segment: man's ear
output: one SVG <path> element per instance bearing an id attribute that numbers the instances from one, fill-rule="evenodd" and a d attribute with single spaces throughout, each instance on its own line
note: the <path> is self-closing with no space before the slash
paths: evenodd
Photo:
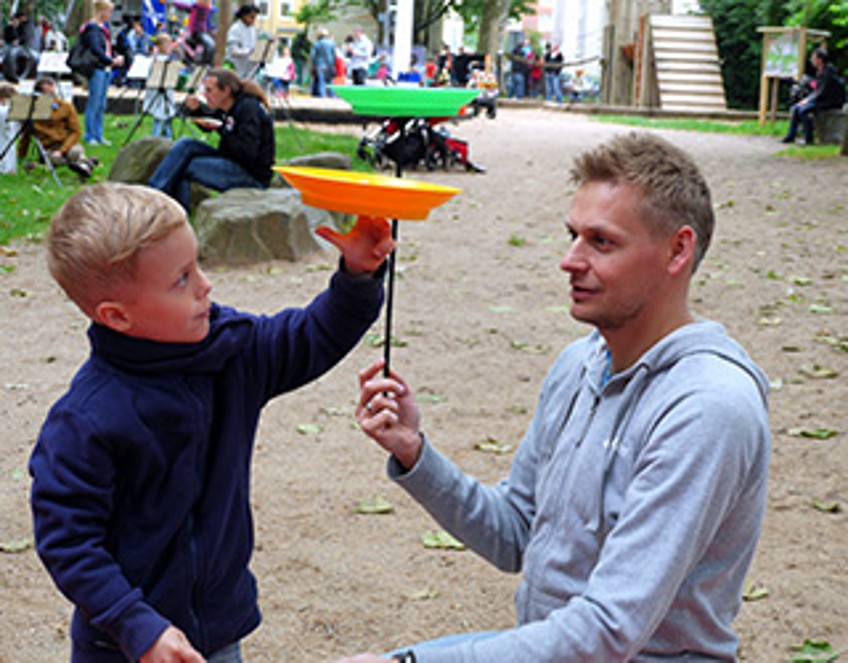
<path id="1" fill-rule="evenodd" d="M 94 321 L 120 333 L 124 333 L 131 327 L 131 319 L 128 312 L 122 303 L 114 301 L 103 301 L 96 306 L 94 312 Z"/>
<path id="2" fill-rule="evenodd" d="M 669 255 L 668 270 L 670 274 L 675 275 L 686 269 L 691 272 L 694 265 L 697 239 L 696 233 L 691 226 L 685 225 L 677 230 L 672 236 L 669 242 Z"/>

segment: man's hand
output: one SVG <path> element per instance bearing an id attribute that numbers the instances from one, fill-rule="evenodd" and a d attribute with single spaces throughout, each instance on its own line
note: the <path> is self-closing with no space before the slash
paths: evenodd
<path id="1" fill-rule="evenodd" d="M 388 222 L 382 218 L 360 215 L 354 227 L 346 234 L 341 234 L 329 227 L 323 226 L 316 229 L 316 233 L 337 247 L 344 256 L 345 265 L 348 271 L 355 274 L 370 273 L 376 271 L 393 249 L 395 244 L 391 234 L 391 228 Z"/>
<path id="2" fill-rule="evenodd" d="M 205 659 L 194 649 L 182 631 L 173 626 L 169 626 L 160 636 L 149 650 L 142 655 L 139 663 L 205 663 Z"/>
<path id="3" fill-rule="evenodd" d="M 394 455 L 404 468 L 408 470 L 414 466 L 420 456 L 423 444 L 419 431 L 420 415 L 413 394 L 399 375 L 392 370 L 389 377 L 383 377 L 381 372 L 385 364 L 384 360 L 379 360 L 359 373 L 361 393 L 355 413 L 358 422 L 363 431 L 387 451 Z"/>
<path id="4" fill-rule="evenodd" d="M 62 151 L 57 149 L 50 153 L 50 155 L 51 159 L 56 160 L 61 160 L 63 157 Z"/>

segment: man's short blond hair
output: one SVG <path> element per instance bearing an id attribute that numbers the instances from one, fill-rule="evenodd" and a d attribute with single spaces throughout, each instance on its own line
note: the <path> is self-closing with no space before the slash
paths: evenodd
<path id="1" fill-rule="evenodd" d="M 48 265 L 51 274 L 66 293 L 86 315 L 93 318 L 96 305 L 113 298 L 121 288 L 134 280 L 138 252 L 157 243 L 187 223 L 186 213 L 178 203 L 163 193 L 145 186 L 114 183 L 102 183 L 83 188 L 68 200 L 53 218 L 47 239 Z"/>
<path id="2" fill-rule="evenodd" d="M 579 185 L 591 182 L 606 182 L 618 185 L 629 185 L 639 190 L 644 195 L 640 218 L 651 232 L 664 237 L 687 225 L 694 229 L 696 237 L 694 272 L 709 247 L 715 222 L 709 187 L 698 167 L 689 155 L 666 140 L 646 132 L 632 132 L 625 135 L 620 135 L 605 143 L 577 156 L 571 171 L 571 179 Z"/>

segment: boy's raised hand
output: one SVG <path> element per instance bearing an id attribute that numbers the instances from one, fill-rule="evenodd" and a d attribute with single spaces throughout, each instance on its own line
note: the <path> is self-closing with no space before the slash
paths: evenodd
<path id="1" fill-rule="evenodd" d="M 316 233 L 337 247 L 342 252 L 347 270 L 352 273 L 371 273 L 376 271 L 393 249 L 395 244 L 392 236 L 390 224 L 383 218 L 360 215 L 352 229 L 346 234 L 342 234 L 327 226 L 322 226 L 316 229 Z"/>

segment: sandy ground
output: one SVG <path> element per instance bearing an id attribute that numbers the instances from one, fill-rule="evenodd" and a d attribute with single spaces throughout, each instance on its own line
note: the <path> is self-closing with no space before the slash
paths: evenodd
<path id="1" fill-rule="evenodd" d="M 786 661 L 791 646 L 810 638 L 827 640 L 839 651 L 848 651 L 848 415 L 844 404 L 848 401 L 848 159 L 807 163 L 775 156 L 782 146 L 770 138 L 662 132 L 697 158 L 712 185 L 718 220 L 715 240 L 692 288 L 692 308 L 699 314 L 721 320 L 766 370 L 775 387 L 771 401 L 774 446 L 768 516 L 750 579 L 764 597 L 744 604 L 736 622 L 744 661 Z M 421 223 L 401 223 L 394 329 L 406 346 L 393 349 L 393 363 L 421 393 L 424 426 L 437 446 L 482 480 L 493 483 L 507 471 L 511 456 L 482 453 L 473 446 L 488 437 L 514 446 L 528 423 L 544 373 L 561 347 L 588 330 L 568 317 L 566 280 L 557 267 L 566 242 L 562 222 L 573 191 L 566 178 L 572 156 L 623 129 L 574 115 L 538 110 L 503 110 L 495 121 L 481 118 L 450 128 L 456 136 L 470 140 L 472 157 L 489 168 L 485 175 L 420 171 L 414 176 L 462 187 L 464 192 Z M 508 628 L 514 621 L 511 598 L 518 579 L 498 573 L 469 552 L 425 550 L 420 537 L 434 526 L 427 516 L 384 476 L 384 454 L 351 425 L 357 372 L 383 351 L 366 342 L 324 379 L 269 405 L 257 440 L 253 495 L 258 543 L 252 567 L 259 579 L 265 623 L 244 642 L 248 662 L 325 661 L 346 653 L 388 648 L 460 630 Z M 0 331 L 0 529 L 0 571 L 0 662 L 46 663 L 67 660 L 69 604 L 56 592 L 31 547 L 16 545 L 31 536 L 26 463 L 44 415 L 86 355 L 85 321 L 48 278 L 42 246 L 24 243 L 1 250 L 0 293 L 3 299 Z M 325 285 L 336 256 L 326 252 L 300 262 L 212 270 L 217 300 L 259 312 L 305 303 Z M 380 494 L 395 507 L 390 515 L 362 515 L 355 512 L 358 501 Z M 795 429 L 833 429 L 839 434 L 825 440 L 794 436 Z M 321 432 L 298 432 L 300 424 L 320 424 Z M 382 334 L 382 319 L 372 332 Z"/>

